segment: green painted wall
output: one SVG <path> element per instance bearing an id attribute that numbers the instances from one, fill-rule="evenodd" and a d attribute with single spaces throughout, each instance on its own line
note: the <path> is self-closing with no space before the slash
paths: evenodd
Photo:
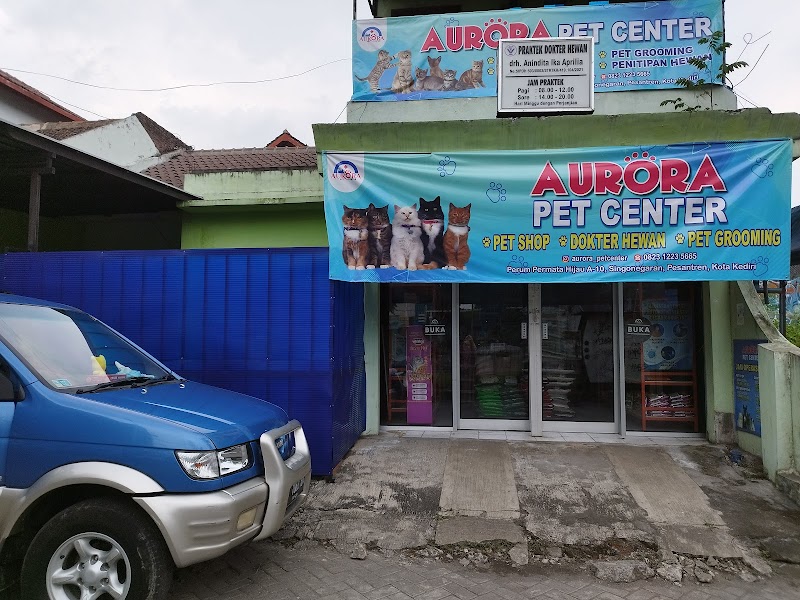
<path id="1" fill-rule="evenodd" d="M 317 150 L 358 151 L 411 151 L 424 152 L 478 150 L 572 148 L 606 146 L 661 144 L 715 140 L 742 140 L 776 138 L 790 138 L 795 139 L 793 157 L 800 157 L 800 114 L 793 113 L 773 114 L 767 109 L 748 109 L 736 111 L 706 111 L 650 114 L 537 117 L 434 122 L 319 124 L 313 126 Z"/>
<path id="2" fill-rule="evenodd" d="M 285 169 L 265 171 L 235 171 L 211 173 L 191 174 L 185 175 L 184 190 L 201 197 L 202 200 L 183 202 L 180 207 L 196 207 L 218 205 L 261 205 L 322 202 L 322 179 L 314 169 Z"/>
<path id="3" fill-rule="evenodd" d="M 285 170 L 191 174 L 186 176 L 184 189 L 203 198 L 179 204 L 183 212 L 181 248 L 293 247 L 324 247 L 328 245 L 322 198 L 322 180 L 318 172 L 312 169 Z"/>
<path id="4" fill-rule="evenodd" d="M 230 207 L 188 208 L 183 216 L 183 232 L 181 242 L 181 248 L 305 247 L 324 247 L 328 245 L 324 217 L 323 204 L 319 203 L 299 205 Z"/>

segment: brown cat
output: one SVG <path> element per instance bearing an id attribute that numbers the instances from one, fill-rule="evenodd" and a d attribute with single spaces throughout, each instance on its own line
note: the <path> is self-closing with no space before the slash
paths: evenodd
<path id="1" fill-rule="evenodd" d="M 451 91 L 456 90 L 456 70 L 449 69 L 444 71 L 443 83 L 441 91 Z"/>
<path id="2" fill-rule="evenodd" d="M 384 71 L 396 65 L 390 62 L 395 58 L 385 50 L 381 49 L 379 52 L 376 64 L 366 78 L 360 77 L 354 73 L 355 78 L 360 81 L 368 81 L 372 92 L 377 94 L 380 90 L 379 81 L 384 72 Z"/>
<path id="3" fill-rule="evenodd" d="M 482 87 L 486 87 L 482 80 L 482 74 L 483 60 L 475 60 L 472 64 L 472 68 L 461 75 L 456 86 L 456 90 L 461 90 L 472 89 Z"/>
<path id="4" fill-rule="evenodd" d="M 391 91 L 396 94 L 408 93 L 413 90 L 414 83 L 414 79 L 412 75 L 411 50 L 404 50 L 397 53 L 398 63 L 396 73 L 393 79 L 391 87 Z"/>
<path id="5" fill-rule="evenodd" d="M 342 253 L 344 261 L 348 268 L 361 270 L 365 269 L 367 262 L 369 250 L 368 235 L 368 226 L 367 209 L 354 209 L 344 206 L 344 213 L 342 219 L 344 227 L 344 236 Z"/>
<path id="6" fill-rule="evenodd" d="M 456 207 L 450 202 L 448 216 L 448 225 L 444 235 L 443 245 L 447 263 L 446 269 L 457 270 L 465 270 L 471 254 L 468 244 L 468 238 L 471 203 L 463 207 Z"/>
<path id="7" fill-rule="evenodd" d="M 430 75 L 444 79 L 444 73 L 440 65 L 441 60 L 441 56 L 435 58 L 427 57 L 427 59 L 430 69 Z"/>
<path id="8" fill-rule="evenodd" d="M 442 89 L 444 82 L 442 78 L 427 74 L 427 69 L 416 68 L 416 81 L 414 87 L 415 91 L 438 91 Z"/>

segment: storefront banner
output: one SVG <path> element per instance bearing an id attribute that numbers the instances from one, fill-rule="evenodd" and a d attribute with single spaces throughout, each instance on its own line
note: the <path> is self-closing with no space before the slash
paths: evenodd
<path id="1" fill-rule="evenodd" d="M 595 88 L 597 92 L 643 89 L 669 89 L 679 87 L 674 81 L 679 78 L 712 80 L 722 60 L 698 40 L 724 29 L 722 0 L 670 0 L 654 2 L 505 10 L 372 19 L 353 21 L 353 101 L 385 101 L 467 97 L 492 97 L 497 95 L 497 51 L 499 39 L 594 37 Z M 526 60 L 546 61 L 557 68 L 558 53 L 519 57 Z M 708 61 L 709 73 L 701 73 L 688 62 L 694 57 L 702 57 Z"/>
<path id="2" fill-rule="evenodd" d="M 324 153 L 324 202 L 330 249 L 330 277 L 337 280 L 384 282 L 546 282 L 785 279 L 789 276 L 791 140 L 768 140 L 641 147 L 607 147 L 537 151 L 496 151 L 411 154 L 365 153 Z"/>

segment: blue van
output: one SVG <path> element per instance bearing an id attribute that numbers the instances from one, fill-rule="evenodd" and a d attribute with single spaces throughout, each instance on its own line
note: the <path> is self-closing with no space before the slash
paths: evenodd
<path id="1" fill-rule="evenodd" d="M 17 579 L 23 598 L 33 600 L 85 598 L 138 600 L 166 598 L 174 568 L 214 559 L 240 543 L 270 536 L 305 501 L 311 478 L 310 453 L 302 427 L 278 407 L 263 400 L 183 379 L 116 331 L 84 312 L 64 305 L 0 293 L 0 565 L 6 565 L 5 582 Z"/>

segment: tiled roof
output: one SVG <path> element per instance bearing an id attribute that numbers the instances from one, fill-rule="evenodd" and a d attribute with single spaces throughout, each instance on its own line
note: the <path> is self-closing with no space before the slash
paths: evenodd
<path id="1" fill-rule="evenodd" d="M 179 149 L 191 149 L 191 147 L 185 143 L 176 136 L 151 119 L 141 112 L 137 112 L 135 115 L 155 145 L 160 155 Z"/>
<path id="2" fill-rule="evenodd" d="M 36 132 L 56 140 L 63 140 L 120 120 L 121 119 L 107 119 L 105 120 L 69 122 L 49 122 L 36 125 Z"/>
<path id="3" fill-rule="evenodd" d="M 14 77 L 5 71 L 0 70 L 0 85 L 7 87 L 49 109 L 73 121 L 84 121 L 83 117 L 58 104 L 43 93 L 35 88 Z"/>
<path id="4" fill-rule="evenodd" d="M 186 173 L 258 171 L 277 170 L 317 169 L 316 151 L 314 147 L 293 148 L 287 147 L 278 148 L 256 148 L 209 150 L 198 150 L 182 152 L 169 160 L 152 166 L 145 170 L 144 174 L 182 189 Z"/>
<path id="5" fill-rule="evenodd" d="M 307 147 L 307 145 L 303 143 L 288 132 L 285 128 L 284 131 L 266 145 L 267 148 L 284 147 Z"/>
<path id="6" fill-rule="evenodd" d="M 39 133 L 57 140 L 63 140 L 112 123 L 121 121 L 125 119 L 108 119 L 102 120 L 75 122 L 51 122 L 38 124 L 28 128 L 34 128 Z M 160 155 L 180 149 L 191 149 L 191 147 L 143 113 L 138 112 L 131 116 L 136 117 L 152 141 Z"/>

